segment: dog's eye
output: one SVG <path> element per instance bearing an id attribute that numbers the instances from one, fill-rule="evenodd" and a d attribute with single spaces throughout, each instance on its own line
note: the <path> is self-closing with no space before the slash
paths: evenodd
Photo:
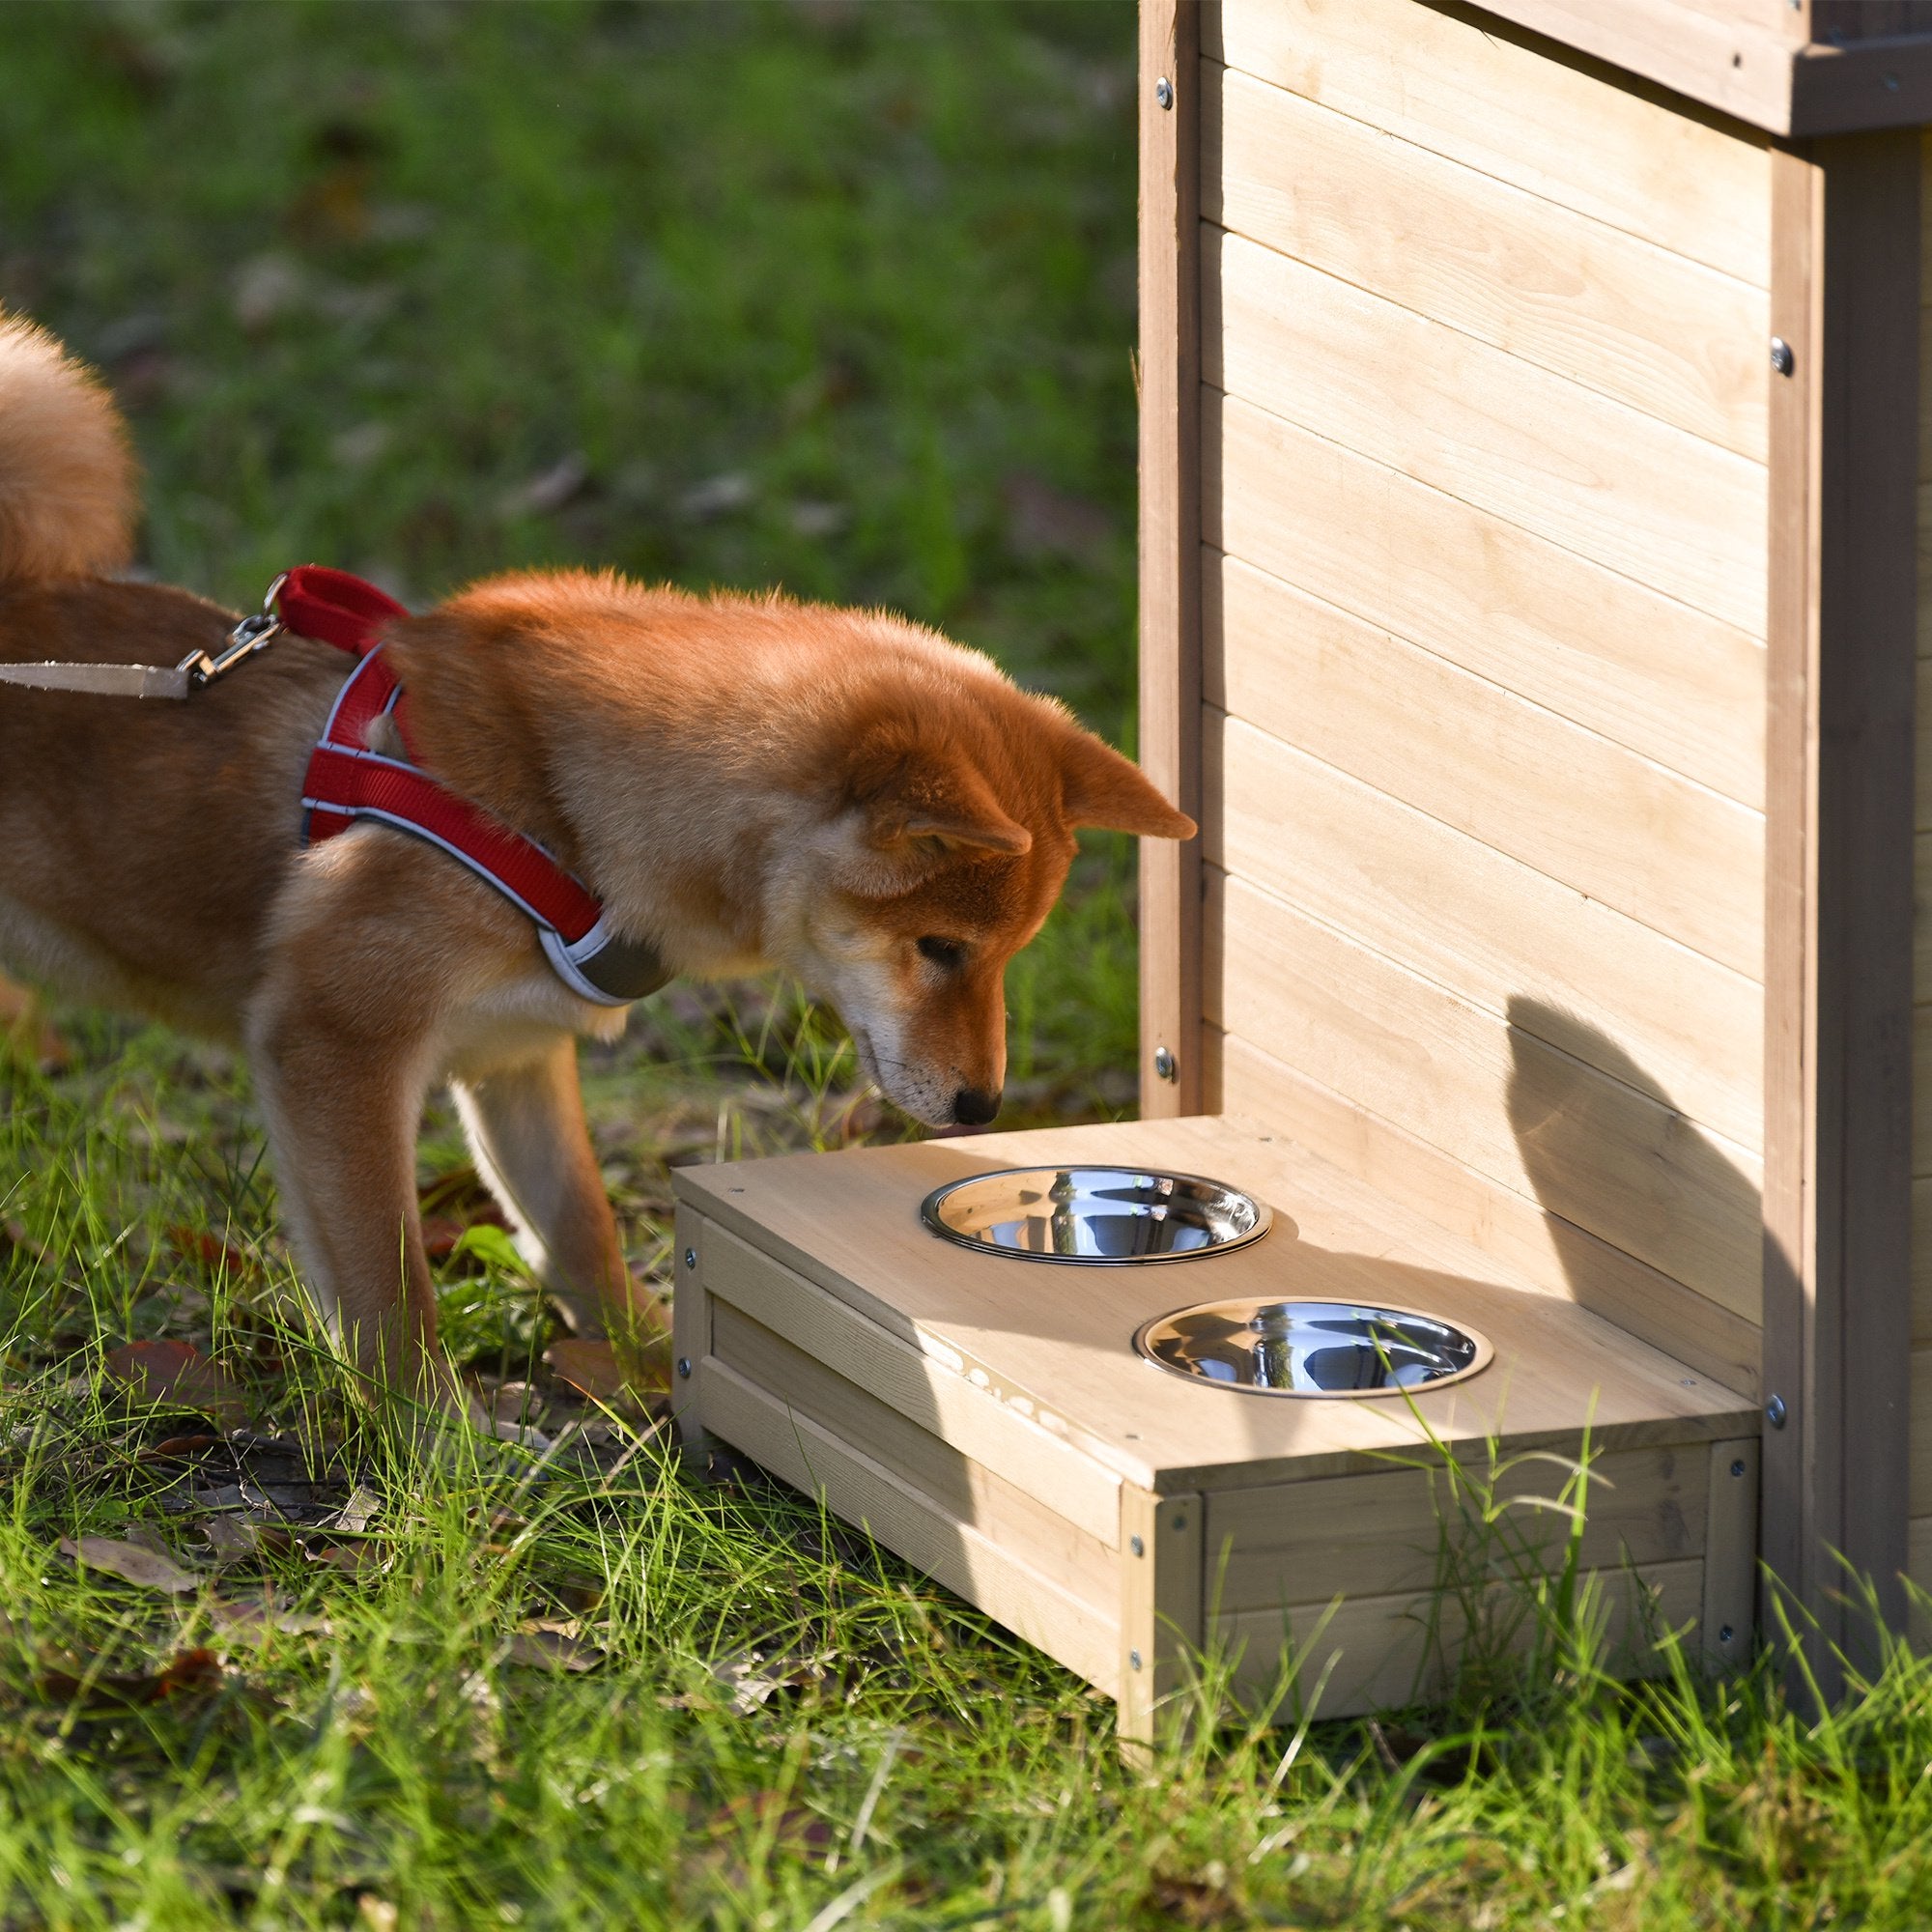
<path id="1" fill-rule="evenodd" d="M 955 970 L 963 964 L 966 949 L 963 943 L 935 936 L 927 936 L 918 939 L 918 951 L 925 957 L 949 971 Z"/>

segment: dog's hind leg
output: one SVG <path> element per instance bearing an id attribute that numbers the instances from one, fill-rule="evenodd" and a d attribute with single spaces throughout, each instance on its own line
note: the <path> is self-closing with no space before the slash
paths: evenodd
<path id="1" fill-rule="evenodd" d="M 611 1335 L 632 1372 L 649 1374 L 669 1348 L 663 1310 L 629 1272 L 585 1122 L 573 1039 L 561 1035 L 546 1053 L 475 1076 L 454 1080 L 451 1085 L 478 1171 L 509 1216 L 520 1251 L 565 1311 L 579 1335 Z"/>

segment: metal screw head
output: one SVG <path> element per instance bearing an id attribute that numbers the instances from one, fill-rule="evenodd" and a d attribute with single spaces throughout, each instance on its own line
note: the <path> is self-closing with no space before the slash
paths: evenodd
<path id="1" fill-rule="evenodd" d="M 1163 110 L 1171 110 L 1174 104 L 1175 93 L 1172 83 L 1167 77 L 1163 76 L 1155 80 L 1154 97 L 1159 107 Z"/>
<path id="2" fill-rule="evenodd" d="M 1770 356 L 1772 367 L 1780 376 L 1791 376 L 1795 367 L 1795 355 L 1789 343 L 1780 336 L 1773 336 L 1770 343 Z"/>
<path id="3" fill-rule="evenodd" d="M 1730 1473 L 1733 1478 L 1743 1478 L 1747 1472 L 1747 1464 L 1743 1459 L 1737 1459 L 1730 1464 Z"/>
<path id="4" fill-rule="evenodd" d="M 696 1269 L 697 1258 L 696 1247 L 688 1246 L 684 1251 L 683 1259 L 685 1267 L 689 1270 Z"/>
<path id="5" fill-rule="evenodd" d="M 1153 1065 L 1157 1076 L 1163 1081 L 1172 1082 L 1178 1078 L 1178 1061 L 1172 1051 L 1166 1046 L 1160 1046 L 1154 1051 Z"/>
<path id="6" fill-rule="evenodd" d="M 676 1372 L 680 1378 L 689 1378 L 692 1373 L 692 1364 L 689 1357 L 679 1357 L 676 1362 Z"/>
<path id="7" fill-rule="evenodd" d="M 1129 1652 L 1129 1663 L 1131 1669 L 1138 1672 L 1144 1667 L 1141 1654 L 1137 1649 Z"/>
<path id="8" fill-rule="evenodd" d="M 1725 1625 L 1720 1628 L 1719 1634 L 1719 1643 L 1723 1644 L 1728 1644 L 1732 1642 L 1735 1634 L 1733 1627 L 1729 1625 Z"/>
<path id="9" fill-rule="evenodd" d="M 1171 1528 L 1177 1532 L 1186 1529 L 1187 1520 L 1184 1514 L 1178 1514 L 1171 1520 Z"/>
<path id="10" fill-rule="evenodd" d="M 1130 1538 L 1130 1549 L 1132 1554 L 1137 1557 L 1145 1556 L 1145 1547 L 1143 1539 L 1139 1535 L 1135 1535 Z"/>
<path id="11" fill-rule="evenodd" d="M 1774 1430 L 1780 1430 L 1785 1426 L 1788 1411 L 1783 1399 L 1775 1393 L 1769 1400 L 1765 1408 L 1766 1420 Z"/>

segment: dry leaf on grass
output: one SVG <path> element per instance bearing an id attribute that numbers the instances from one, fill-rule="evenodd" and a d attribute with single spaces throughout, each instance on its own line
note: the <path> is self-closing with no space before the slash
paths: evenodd
<path id="1" fill-rule="evenodd" d="M 179 1595 L 195 1590 L 203 1579 L 203 1573 L 183 1568 L 169 1556 L 130 1541 L 90 1535 L 79 1539 L 60 1538 L 60 1550 L 87 1569 L 99 1571 L 138 1586 Z"/>
<path id="2" fill-rule="evenodd" d="M 378 1492 L 358 1483 L 339 1511 L 322 1526 L 329 1530 L 359 1534 L 365 1531 L 382 1507 L 382 1499 Z"/>
<path id="3" fill-rule="evenodd" d="M 291 1554 L 296 1547 L 294 1537 L 279 1525 L 238 1514 L 213 1514 L 199 1528 L 221 1566 L 258 1556 Z"/>
<path id="4" fill-rule="evenodd" d="M 103 1365 L 107 1379 L 123 1387 L 137 1399 L 200 1410 L 225 1428 L 244 1421 L 249 1409 L 241 1384 L 224 1369 L 185 1342 L 176 1339 L 127 1343 L 107 1352 Z"/>
<path id="5" fill-rule="evenodd" d="M 293 1634 L 329 1634 L 332 1629 L 327 1619 L 318 1614 L 290 1610 L 270 1591 L 260 1597 L 235 1600 L 217 1599 L 208 1605 L 212 1621 L 222 1634 L 235 1636 L 265 1635 L 270 1631 Z"/>
<path id="6" fill-rule="evenodd" d="M 73 1672 L 51 1668 L 41 1671 L 36 1684 L 43 1697 L 63 1704 L 153 1705 L 166 1700 L 209 1694 L 221 1687 L 226 1673 L 213 1650 L 199 1647 L 176 1654 L 159 1671 L 128 1674 Z"/>
<path id="7" fill-rule="evenodd" d="M 250 1257 L 210 1231 L 196 1229 L 185 1224 L 173 1224 L 164 1230 L 164 1239 L 169 1251 L 177 1260 L 197 1264 L 211 1273 L 234 1280 L 250 1271 L 254 1264 Z"/>
<path id="8" fill-rule="evenodd" d="M 538 1628 L 511 1634 L 498 1653 L 499 1662 L 535 1668 L 579 1673 L 593 1669 L 606 1661 L 606 1651 L 555 1631 Z"/>
<path id="9" fill-rule="evenodd" d="M 771 1657 L 757 1648 L 747 1648 L 716 1661 L 711 1667 L 714 1680 L 730 1693 L 730 1708 L 736 1715 L 752 1716 L 781 1690 L 800 1690 L 824 1680 L 834 1653 L 816 1655 L 783 1654 Z"/>

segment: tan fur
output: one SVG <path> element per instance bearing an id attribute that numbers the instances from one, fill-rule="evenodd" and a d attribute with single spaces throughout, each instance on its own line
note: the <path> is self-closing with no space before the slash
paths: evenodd
<path id="1" fill-rule="evenodd" d="M 1062 888 L 1081 823 L 1183 838 L 1195 827 L 1057 703 L 1019 692 L 984 658 L 889 614 L 639 587 L 613 577 L 566 573 L 489 581 L 387 632 L 424 761 L 447 783 L 549 845 L 601 895 L 613 925 L 695 976 L 783 966 L 842 1011 L 868 1075 L 900 1106 L 928 1122 L 984 1117 L 1005 1079 L 1004 965 L 1038 928 Z M 286 636 L 234 675 L 180 704 L 0 688 L 0 960 L 78 991 L 243 1044 L 254 1069 L 290 1229 L 329 1322 L 370 1380 L 457 1401 L 440 1354 L 413 1189 L 413 1144 L 424 1094 L 450 1081 L 481 1171 L 505 1205 L 526 1254 L 582 1326 L 607 1325 L 639 1354 L 663 1346 L 657 1309 L 628 1275 L 583 1122 L 571 1037 L 620 1029 L 623 1016 L 579 1000 L 554 977 L 527 919 L 444 855 L 398 832 L 366 823 L 305 854 L 298 846 L 301 771 L 350 660 L 329 647 Z M 0 659 L 166 663 L 220 641 L 232 616 L 178 590 L 101 581 L 128 469 L 111 406 L 46 338 L 9 324 L 0 339 Z M 64 505 L 59 529 L 15 506 Z"/>

